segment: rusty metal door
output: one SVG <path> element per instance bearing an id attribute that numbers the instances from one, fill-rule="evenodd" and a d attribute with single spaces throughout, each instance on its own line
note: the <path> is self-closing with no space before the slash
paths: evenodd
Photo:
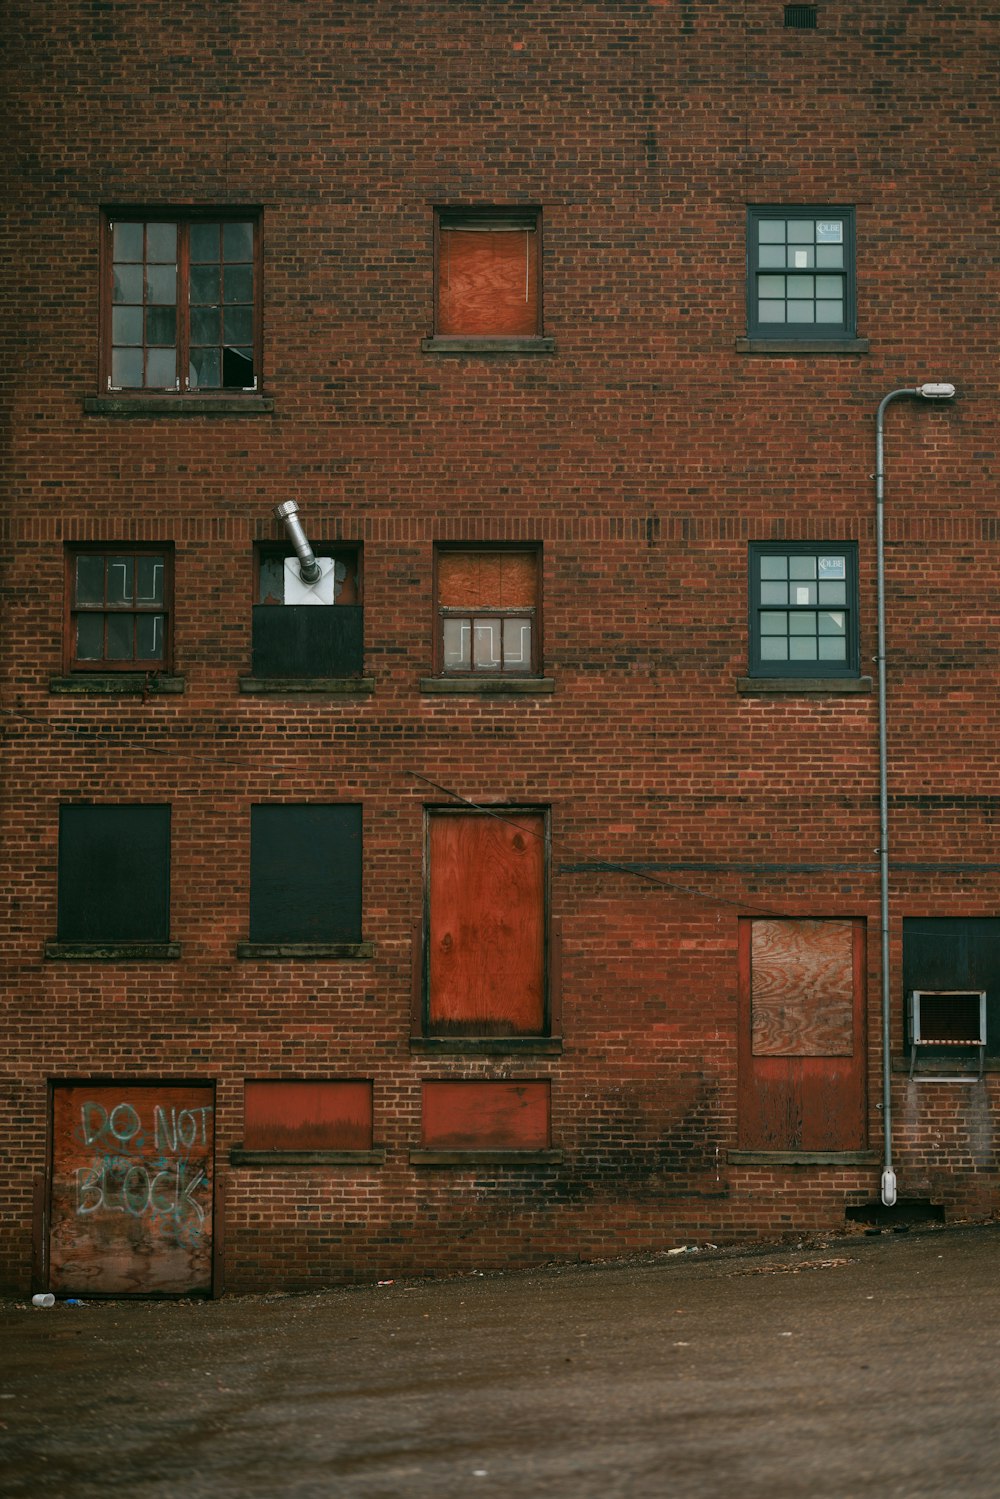
<path id="1" fill-rule="evenodd" d="M 742 920 L 740 938 L 739 1140 L 741 1148 L 774 1151 L 843 1152 L 866 1148 L 865 925 L 862 920 Z"/>
<path id="2" fill-rule="evenodd" d="M 212 1084 L 167 1084 L 124 1082 L 115 1084 L 69 1083 L 53 1085 L 49 1209 L 48 1284 L 54 1292 L 88 1295 L 134 1295 L 212 1293 L 214 1090 Z"/>

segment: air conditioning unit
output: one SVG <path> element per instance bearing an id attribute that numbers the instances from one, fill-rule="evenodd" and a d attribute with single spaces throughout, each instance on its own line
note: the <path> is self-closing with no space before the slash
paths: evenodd
<path id="1" fill-rule="evenodd" d="M 913 990 L 908 994 L 907 1013 L 910 1044 L 910 1078 L 913 1079 L 917 1050 L 921 1047 L 978 1049 L 978 1078 L 982 1077 L 987 1040 L 986 1027 L 986 990 Z M 970 1080 L 968 1072 L 930 1080 L 936 1081 L 957 1081 Z"/>

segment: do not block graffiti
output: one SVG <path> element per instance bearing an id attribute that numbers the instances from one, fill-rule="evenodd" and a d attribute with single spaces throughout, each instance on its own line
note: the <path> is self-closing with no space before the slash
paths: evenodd
<path id="1" fill-rule="evenodd" d="M 205 1222 L 205 1211 L 196 1194 L 209 1183 L 203 1162 L 192 1158 L 193 1152 L 201 1156 L 211 1143 L 212 1106 L 184 1108 L 160 1103 L 142 1107 L 142 1102 L 120 1099 L 112 1103 L 89 1097 L 80 1103 L 80 1140 L 94 1153 L 88 1163 L 75 1167 L 75 1211 L 79 1216 L 103 1212 L 184 1219 L 190 1232 Z"/>

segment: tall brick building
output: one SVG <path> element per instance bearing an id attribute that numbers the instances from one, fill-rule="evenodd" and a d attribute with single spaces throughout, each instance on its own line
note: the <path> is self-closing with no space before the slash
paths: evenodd
<path id="1" fill-rule="evenodd" d="M 997 10 L 911 0 L 828 0 L 791 8 L 761 0 L 378 0 L 282 4 L 14 3 L 6 52 L 11 107 L 3 388 L 9 455 L 2 533 L 4 1043 L 0 1068 L 2 1275 L 7 1286 L 89 1293 L 211 1291 L 517 1265 L 836 1226 L 881 1195 L 967 1218 L 996 1208 L 1000 993 L 997 427 Z M 876 528 L 876 427 L 884 436 L 884 545 Z"/>

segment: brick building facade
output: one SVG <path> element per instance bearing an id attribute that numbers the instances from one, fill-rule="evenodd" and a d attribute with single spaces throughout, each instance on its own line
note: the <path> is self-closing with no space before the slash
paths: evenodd
<path id="1" fill-rule="evenodd" d="M 2 1281 L 86 1293 L 242 1289 L 506 1266 L 833 1227 L 880 1195 L 886 1078 L 898 1195 L 967 1218 L 996 1209 L 1000 998 L 997 421 L 997 12 L 931 3 L 635 0 L 154 5 L 61 3 L 10 12 L 6 351 L 0 376 L 9 438 L 2 571 L 4 1041 L 0 1087 Z M 889 1058 L 883 1070 L 875 414 L 884 395 L 953 381 L 956 400 L 902 396 L 884 410 Z M 309 545 L 300 549 L 273 509 L 291 499 Z"/>

